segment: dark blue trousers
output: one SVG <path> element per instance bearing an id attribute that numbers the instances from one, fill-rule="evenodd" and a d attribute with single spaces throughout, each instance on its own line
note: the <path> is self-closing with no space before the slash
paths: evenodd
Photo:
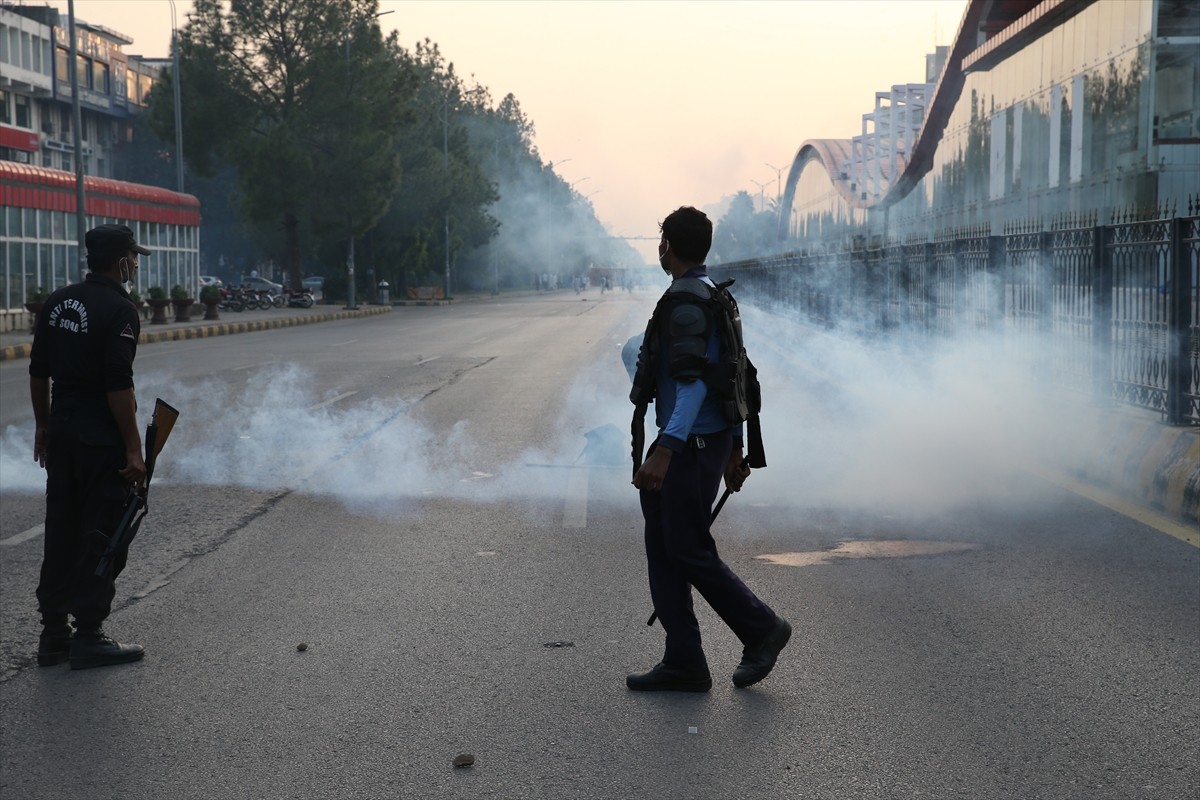
<path id="1" fill-rule="evenodd" d="M 93 573 L 103 549 L 88 534 L 96 528 L 107 536 L 113 533 L 121 518 L 129 487 L 117 473 L 125 464 L 124 450 L 121 445 L 93 444 L 86 433 L 52 421 L 46 441 L 47 482 L 44 551 L 37 596 L 44 626 L 53 627 L 65 624 L 69 613 L 75 617 L 77 628 L 94 631 L 108 617 L 115 594 L 115 578 L 126 565 L 126 550 L 122 549 L 115 557 L 111 576 L 96 577 Z"/>
<path id="2" fill-rule="evenodd" d="M 731 451 L 733 438 L 729 430 L 701 437 L 705 445 L 701 450 L 690 443 L 686 451 L 674 453 L 660 492 L 640 491 L 641 504 L 645 522 L 645 539 L 651 596 L 660 621 L 666 633 L 665 664 L 685 668 L 707 667 L 698 622 L 694 612 L 691 588 L 695 588 L 744 644 L 758 644 L 771 630 L 777 617 L 721 559 L 710 531 L 711 512 Z"/>

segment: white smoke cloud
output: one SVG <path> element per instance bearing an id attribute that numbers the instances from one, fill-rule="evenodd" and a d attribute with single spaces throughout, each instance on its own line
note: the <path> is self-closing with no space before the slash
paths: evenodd
<path id="1" fill-rule="evenodd" d="M 738 501 L 782 508 L 869 508 L 921 512 L 947 510 L 972 502 L 1007 497 L 1026 466 L 1056 455 L 1066 464 L 1079 453 L 1078 409 L 1039 374 L 1048 346 L 1032 340 L 1016 348 L 1012 339 L 979 335 L 960 340 L 937 340 L 918 335 L 868 339 L 803 323 L 790 314 L 743 305 L 747 343 L 764 385 L 763 429 L 769 468 L 755 472 Z M 550 435 L 504 464 L 477 436 L 469 418 L 445 432 L 422 421 L 420 403 L 340 398 L 336 390 L 318 395 L 306 370 L 298 365 L 271 367 L 250 376 L 244 389 L 213 381 L 184 384 L 154 372 L 138 378 L 143 425 L 156 395 L 168 399 L 183 413 L 154 481 L 300 492 L 335 497 L 354 509 L 387 512 L 432 496 L 488 502 L 561 497 L 571 469 L 589 465 L 594 485 L 590 502 L 637 505 L 629 480 L 629 380 L 621 361 L 621 344 L 641 329 L 652 298 L 648 294 L 609 335 L 600 358 L 583 370 L 565 394 L 558 418 L 546 420 Z M 45 474 L 31 460 L 32 421 L 5 429 L 0 442 L 0 471 L 4 491 L 42 492 Z"/>

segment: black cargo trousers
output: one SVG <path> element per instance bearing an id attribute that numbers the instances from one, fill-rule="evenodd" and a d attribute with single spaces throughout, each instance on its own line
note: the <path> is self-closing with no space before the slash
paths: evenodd
<path id="1" fill-rule="evenodd" d="M 115 579 L 125 566 L 127 553 L 125 549 L 115 555 L 111 574 L 99 578 L 93 574 L 105 543 L 94 531 L 110 536 L 119 523 L 130 486 L 117 472 L 125 465 L 124 448 L 109 430 L 71 419 L 59 420 L 52 417 L 45 443 L 47 478 L 44 556 L 36 595 L 44 626 L 56 626 L 66 623 L 68 614 L 74 616 L 77 629 L 84 631 L 96 630 L 109 615 L 115 592 Z"/>
<path id="2" fill-rule="evenodd" d="M 707 669 L 698 621 L 693 609 L 692 588 L 696 589 L 739 639 L 747 645 L 760 641 L 772 630 L 777 618 L 772 609 L 754 594 L 721 558 L 710 531 L 711 511 L 732 450 L 732 434 L 729 429 L 718 433 L 689 437 L 687 449 L 674 453 L 660 491 L 640 491 L 640 500 L 645 522 L 645 541 L 651 594 L 655 610 L 667 636 L 663 664 L 684 669 Z"/>

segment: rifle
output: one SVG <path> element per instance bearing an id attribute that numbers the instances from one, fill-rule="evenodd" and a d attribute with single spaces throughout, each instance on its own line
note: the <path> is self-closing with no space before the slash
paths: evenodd
<path id="1" fill-rule="evenodd" d="M 147 426 L 144 445 L 145 451 L 146 477 L 143 484 L 131 488 L 120 522 L 110 537 L 103 537 L 107 542 L 93 575 L 103 577 L 111 570 L 114 557 L 131 543 L 148 511 L 148 489 L 157 459 L 171 433 L 180 413 L 161 399 L 157 399 L 151 421 Z"/>

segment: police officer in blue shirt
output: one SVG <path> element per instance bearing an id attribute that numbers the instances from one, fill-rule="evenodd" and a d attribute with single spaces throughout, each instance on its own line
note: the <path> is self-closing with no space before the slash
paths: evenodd
<path id="1" fill-rule="evenodd" d="M 111 573 L 101 578 L 93 574 L 101 554 L 94 531 L 109 536 L 118 525 L 129 489 L 145 480 L 146 470 L 137 423 L 132 369 L 141 323 L 124 285 L 134 281 L 141 257 L 151 252 L 137 243 L 129 226 L 107 223 L 88 231 L 85 238 L 89 272 L 83 282 L 62 287 L 49 296 L 38 316 L 29 367 L 31 396 L 35 420 L 34 460 L 47 470 L 44 554 L 37 594 L 43 626 L 38 653 L 38 665 L 50 666 L 69 660 L 72 670 L 141 660 L 144 648 L 113 641 L 101 629 L 115 595 L 114 578 L 125 565 L 125 551 L 118 553 Z M 75 628 L 70 626 L 68 616 L 74 616 Z"/>
<path id="2" fill-rule="evenodd" d="M 638 375 L 635 382 L 653 380 L 658 435 L 632 481 L 640 492 L 651 595 L 656 613 L 667 635 L 663 659 L 648 672 L 627 676 L 627 686 L 634 690 L 709 691 L 712 683 L 692 602 L 694 587 L 744 644 L 743 657 L 732 678 L 736 687 L 750 686 L 766 677 L 791 635 L 791 626 L 753 593 L 720 557 L 710 530 L 711 510 L 723 477 L 728 488 L 738 492 L 751 471 L 744 465 L 742 435 L 729 424 L 701 376 L 705 362 L 716 362 L 722 347 L 710 314 L 701 302 L 687 302 L 687 294 L 706 291 L 696 281 L 712 288 L 704 262 L 711 245 L 713 225 L 706 215 L 692 207 L 681 207 L 660 223 L 659 264 L 674 279 L 664 298 L 674 295 L 681 298 L 659 306 L 669 318 L 650 322 L 657 333 L 642 345 L 654 350 L 639 362 L 639 371 L 652 364 L 653 375 Z"/>

